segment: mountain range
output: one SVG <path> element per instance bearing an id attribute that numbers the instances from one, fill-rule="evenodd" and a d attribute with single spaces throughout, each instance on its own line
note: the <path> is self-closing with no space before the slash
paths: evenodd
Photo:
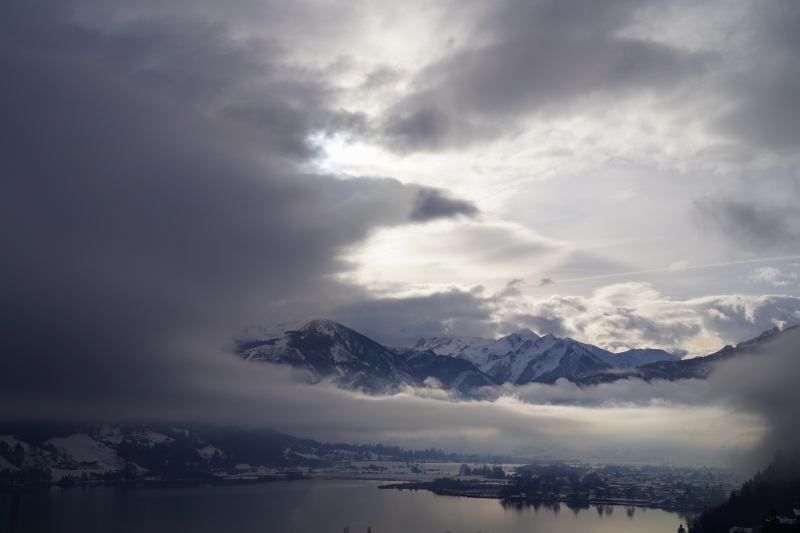
<path id="1" fill-rule="evenodd" d="M 398 390 L 404 384 L 422 386 L 428 378 L 436 378 L 442 387 L 468 394 L 479 387 L 499 384 L 496 380 L 481 371 L 468 361 L 450 357 L 440 357 L 430 351 L 387 347 L 349 328 L 331 320 L 315 319 L 301 325 L 287 324 L 275 328 L 259 330 L 252 328 L 247 332 L 251 340 L 238 342 L 237 353 L 246 360 L 290 365 L 296 369 L 311 383 L 329 379 L 344 388 L 375 393 L 386 393 Z"/>
<path id="2" fill-rule="evenodd" d="M 430 351 L 440 356 L 446 356 L 468 361 L 499 383 L 521 385 L 532 382 L 553 382 L 559 378 L 633 367 L 656 361 L 674 361 L 680 358 L 661 349 L 631 350 L 617 354 L 567 338 L 562 339 L 550 334 L 541 337 L 526 329 L 495 340 L 473 337 L 454 338 L 450 337 L 437 337 L 429 339 L 421 339 L 414 345 L 413 350 Z"/>
<path id="3" fill-rule="evenodd" d="M 316 319 L 303 323 L 289 323 L 270 328 L 248 328 L 237 345 L 236 353 L 246 360 L 293 366 L 310 382 L 331 381 L 343 388 L 381 394 L 395 392 L 405 385 L 420 386 L 433 385 L 467 396 L 474 396 L 481 387 L 509 384 L 553 383 L 561 377 L 585 386 L 628 378 L 669 380 L 708 377 L 713 362 L 756 349 L 793 330 L 795 335 L 800 329 L 794 327 L 781 331 L 775 328 L 736 346 L 728 346 L 708 356 L 682 360 L 676 355 L 657 349 L 636 349 L 614 354 L 593 345 L 549 334 L 541 336 L 527 329 L 496 339 L 473 337 L 436 337 L 419 340 L 413 347 L 399 348 L 385 346 L 343 325 L 329 319 Z"/>

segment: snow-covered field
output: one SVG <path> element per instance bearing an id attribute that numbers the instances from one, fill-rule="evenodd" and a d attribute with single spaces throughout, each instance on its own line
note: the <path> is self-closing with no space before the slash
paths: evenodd
<path id="1" fill-rule="evenodd" d="M 71 435 L 67 437 L 61 437 L 48 440 L 45 444 L 51 444 L 58 450 L 59 454 L 77 463 L 101 463 L 110 466 L 116 466 L 119 460 L 114 450 L 104 444 L 93 439 L 86 434 L 80 433 Z"/>

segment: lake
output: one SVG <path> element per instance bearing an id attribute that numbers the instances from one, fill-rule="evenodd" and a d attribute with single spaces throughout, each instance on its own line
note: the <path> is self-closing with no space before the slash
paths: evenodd
<path id="1" fill-rule="evenodd" d="M 612 506 L 572 508 L 563 503 L 555 506 L 504 505 L 498 500 L 440 496 L 427 491 L 378 490 L 378 481 L 303 480 L 228 486 L 133 487 L 123 486 L 91 487 L 0 493 L 0 530 L 12 533 L 65 532 L 163 533 L 188 532 L 194 533 L 253 532 L 339 533 L 348 525 L 350 533 L 365 533 L 370 526 L 373 533 L 514 533 L 521 532 L 572 533 L 603 532 L 614 533 L 674 533 L 683 519 L 677 514 L 661 510 Z"/>

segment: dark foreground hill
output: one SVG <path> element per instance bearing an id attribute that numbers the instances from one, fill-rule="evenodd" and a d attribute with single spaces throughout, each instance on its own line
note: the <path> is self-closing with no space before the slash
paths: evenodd
<path id="1" fill-rule="evenodd" d="M 707 510 L 694 518 L 689 525 L 689 533 L 728 533 L 733 527 L 755 528 L 764 533 L 783 532 L 800 532 L 800 523 L 787 523 L 796 518 L 795 509 L 800 510 L 800 465 L 795 457 L 790 458 L 779 453 L 768 467 L 743 485 L 740 491 L 731 493 L 726 503 L 718 507 Z"/>
<path id="2" fill-rule="evenodd" d="M 781 331 L 776 328 L 766 331 L 754 339 L 739 343 L 736 347 L 729 345 L 718 351 L 706 356 L 674 361 L 660 361 L 642 365 L 622 372 L 610 373 L 593 373 L 574 377 L 572 381 L 580 385 L 591 385 L 616 381 L 622 379 L 636 378 L 648 381 L 656 380 L 705 379 L 710 375 L 716 363 L 737 357 L 762 354 L 767 350 L 777 341 L 787 341 L 800 345 L 800 326 L 794 326 Z"/>

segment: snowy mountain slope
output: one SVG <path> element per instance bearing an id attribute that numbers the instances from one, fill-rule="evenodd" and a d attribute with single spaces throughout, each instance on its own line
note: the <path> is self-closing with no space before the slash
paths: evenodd
<path id="1" fill-rule="evenodd" d="M 249 339 L 239 342 L 238 354 L 246 360 L 290 365 L 306 372 L 313 383 L 325 379 L 333 379 L 339 386 L 376 393 L 386 393 L 396 390 L 404 384 L 422 386 L 427 377 L 435 377 L 446 388 L 469 394 L 474 388 L 498 384 L 495 380 L 484 374 L 469 361 L 438 355 L 428 350 L 397 349 L 386 347 L 347 327 L 328 319 L 315 319 L 299 326 L 293 325 L 296 329 L 275 333 L 276 328 L 248 328 Z M 258 338 L 258 332 L 266 333 L 266 337 Z"/>
<path id="2" fill-rule="evenodd" d="M 619 354 L 615 354 L 591 345 L 575 341 L 569 338 L 561 339 L 551 334 L 540 337 L 529 330 L 523 330 L 496 340 L 471 337 L 456 338 L 444 337 L 421 339 L 413 347 L 417 350 L 431 350 L 436 353 L 468 360 L 473 363 L 482 371 L 501 383 L 506 382 L 519 385 L 531 382 L 550 382 L 560 377 L 569 377 L 611 369 L 621 369 L 661 360 L 673 361 L 679 358 L 662 350 L 631 350 Z"/>
<path id="3" fill-rule="evenodd" d="M 578 375 L 606 370 L 613 367 L 572 339 L 562 339 L 552 336 L 548 343 L 542 343 L 544 350 L 533 356 L 520 374 L 514 379 L 513 384 L 520 385 L 531 382 L 552 382 L 561 377 L 572 377 Z"/>
<path id="4" fill-rule="evenodd" d="M 490 376 L 480 371 L 475 365 L 468 361 L 444 355 L 438 355 L 429 350 L 421 351 L 410 349 L 398 349 L 397 352 L 405 357 L 410 373 L 419 383 L 423 383 L 429 377 L 434 377 L 447 389 L 455 390 L 465 395 L 470 395 L 476 387 L 495 386 L 500 384 Z"/>
<path id="5" fill-rule="evenodd" d="M 781 331 L 775 329 L 766 331 L 753 339 L 739 343 L 735 348 L 729 345 L 718 351 L 707 356 L 677 360 L 661 360 L 626 369 L 626 371 L 614 373 L 596 373 L 576 377 L 573 381 L 580 385 L 591 385 L 610 382 L 622 379 L 635 378 L 647 381 L 656 380 L 705 379 L 710 375 L 714 368 L 715 363 L 721 361 L 745 355 L 756 355 L 763 352 L 773 342 L 779 338 L 788 338 L 800 343 L 800 326 L 792 326 Z"/>
<path id="6" fill-rule="evenodd" d="M 119 460 L 114 450 L 103 444 L 82 433 L 78 433 L 65 437 L 52 438 L 44 443 L 51 444 L 59 453 L 59 455 L 70 461 L 81 463 L 100 463 L 116 467 Z"/>
<path id="7" fill-rule="evenodd" d="M 57 481 L 67 478 L 96 477 L 117 473 L 129 467 L 141 472 L 145 471 L 133 463 L 129 463 L 118 456 L 117 451 L 100 440 L 98 431 L 92 437 L 88 434 L 76 432 L 64 437 L 55 437 L 33 445 L 11 435 L 0 436 L 0 455 L 4 446 L 6 451 L 6 457 L 0 457 L 0 470 L 7 468 L 11 469 L 30 468 L 47 471 L 50 480 Z"/>
<path id="8" fill-rule="evenodd" d="M 22 460 L 15 466 L 22 467 L 48 467 L 58 464 L 58 459 L 56 455 L 50 451 L 38 448 L 18 439 L 17 437 L 10 435 L 2 435 L 0 438 L 0 443 L 11 451 L 16 451 L 17 447 L 21 448 L 20 456 Z"/>
<path id="9" fill-rule="evenodd" d="M 246 360 L 286 364 L 306 371 L 314 383 L 331 376 L 340 386 L 351 389 L 359 389 L 375 392 L 384 392 L 401 383 L 416 383 L 415 379 L 409 374 L 405 360 L 394 351 L 347 327 L 328 319 L 315 319 L 294 330 L 286 330 L 277 335 L 271 331 L 269 337 L 240 342 L 237 353 Z"/>
<path id="10" fill-rule="evenodd" d="M 438 379 L 444 388 L 469 396 L 481 387 L 507 383 L 517 386 L 532 382 L 551 383 L 562 377 L 580 384 L 594 384 L 632 377 L 650 379 L 705 378 L 712 369 L 707 363 L 728 357 L 728 352 L 737 353 L 768 342 L 783 333 L 772 329 L 749 341 L 697 360 L 682 360 L 677 356 L 658 349 L 636 349 L 615 353 L 569 338 L 559 338 L 552 334 L 541 336 L 526 329 L 498 339 L 488 339 L 477 337 L 436 337 L 419 340 L 412 348 L 388 348 L 332 320 L 316 319 L 301 325 L 284 325 L 277 328 L 249 328 L 244 340 L 239 342 L 238 355 L 247 360 L 287 364 L 305 370 L 314 382 L 327 378 L 346 388 L 382 393 L 394 392 L 405 383 L 421 387 L 429 376 Z M 298 328 L 281 331 L 285 327 Z"/>
<path id="11" fill-rule="evenodd" d="M 579 343 L 584 347 L 602 360 L 616 369 L 622 369 L 639 366 L 659 361 L 677 361 L 681 357 L 659 349 L 633 349 L 617 353 L 610 352 L 589 344 Z"/>
<path id="12" fill-rule="evenodd" d="M 659 361 L 678 361 L 682 357 L 670 353 L 660 349 L 633 349 L 612 355 L 616 358 L 625 363 L 618 363 L 614 368 L 623 368 L 639 366 Z"/>
<path id="13" fill-rule="evenodd" d="M 569 338 L 561 339 L 551 334 L 541 337 L 527 328 L 498 339 L 488 339 L 477 337 L 437 337 L 419 340 L 412 348 L 388 348 L 332 320 L 315 319 L 305 323 L 287 323 L 272 327 L 249 327 L 242 333 L 236 353 L 246 360 L 290 365 L 305 372 L 312 383 L 331 378 L 341 387 L 380 393 L 392 392 L 405 383 L 420 387 L 428 377 L 435 377 L 446 388 L 468 395 L 477 388 L 505 383 L 520 385 L 531 382 L 551 382 L 561 377 L 571 378 L 580 375 L 626 368 L 654 361 L 675 360 L 675 356 L 659 350 L 632 350 L 618 355 Z"/>
<path id="14" fill-rule="evenodd" d="M 197 452 L 203 459 L 207 460 L 212 458 L 216 453 L 221 457 L 226 457 L 226 454 L 219 449 L 214 446 L 209 444 L 202 448 L 198 448 Z"/>
<path id="15" fill-rule="evenodd" d="M 0 455 L 0 471 L 5 470 L 15 471 L 19 471 L 21 469 L 20 468 L 11 463 L 9 460 L 4 457 Z"/>
<path id="16" fill-rule="evenodd" d="M 126 467 L 127 462 L 118 456 L 115 450 L 84 433 L 77 433 L 64 437 L 59 437 L 48 440 L 43 444 L 51 446 L 58 451 L 59 459 L 59 464 L 50 468 L 54 481 L 67 476 L 80 476 L 93 473 L 101 475 L 120 471 Z M 138 470 L 143 470 L 136 465 L 132 466 Z"/>
<path id="17" fill-rule="evenodd" d="M 508 353 L 526 349 L 534 342 L 540 339 L 538 335 L 527 329 L 498 339 L 487 339 L 479 337 L 436 337 L 429 339 L 420 339 L 411 349 L 420 351 L 429 350 L 439 355 L 445 355 L 467 360 L 479 367 L 483 367 L 496 360 Z"/>
<path id="18" fill-rule="evenodd" d="M 777 326 L 769 330 L 766 330 L 756 337 L 752 339 L 738 343 L 735 347 L 738 349 L 759 344 L 767 340 L 767 338 L 781 332 L 781 331 Z"/>

